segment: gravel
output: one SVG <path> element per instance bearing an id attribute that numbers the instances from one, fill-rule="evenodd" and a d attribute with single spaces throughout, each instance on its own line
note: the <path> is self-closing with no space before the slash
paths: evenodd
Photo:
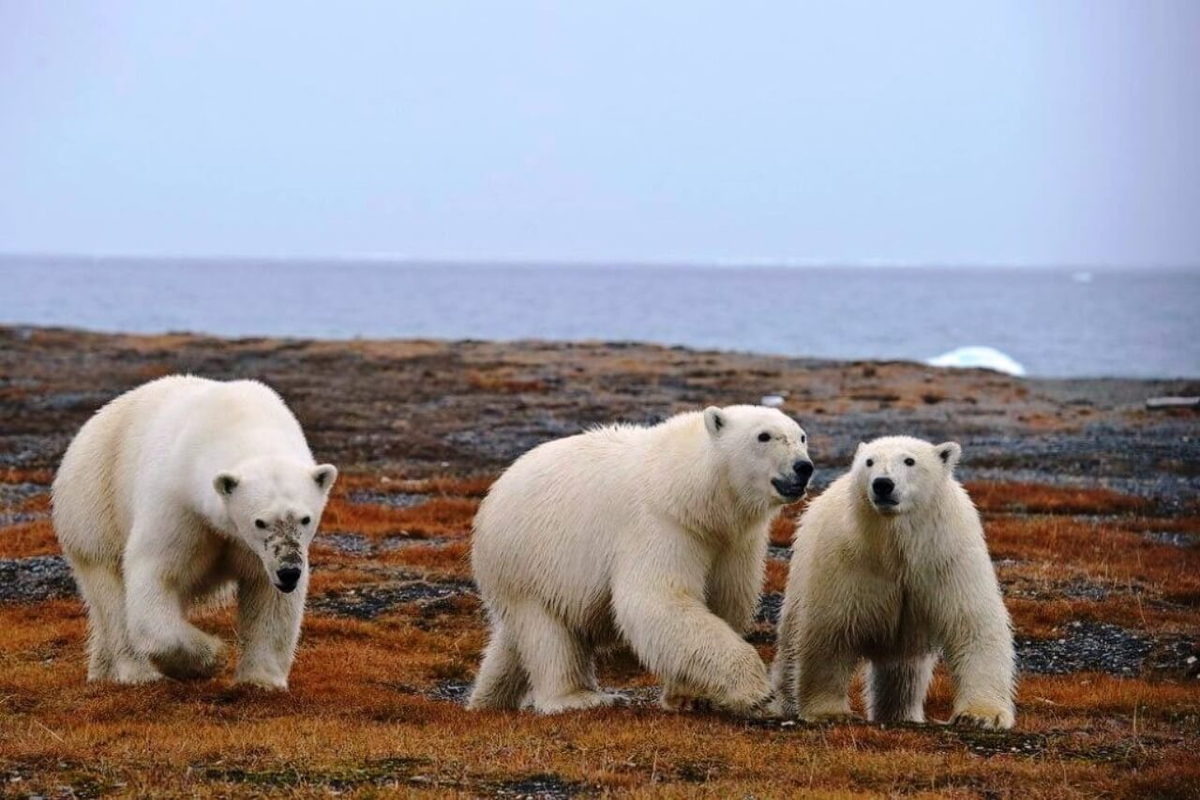
<path id="1" fill-rule="evenodd" d="M 0 508 L 10 507 L 18 504 L 31 497 L 48 492 L 50 487 L 44 485 L 26 482 L 17 483 L 0 483 Z"/>
<path id="2" fill-rule="evenodd" d="M 587 786 L 566 780 L 554 774 L 536 774 L 513 781 L 497 782 L 489 787 L 491 795 L 502 797 L 535 798 L 542 800 L 556 800 L 560 798 L 570 798 L 587 790 Z"/>
<path id="3" fill-rule="evenodd" d="M 375 549 L 372 543 L 365 537 L 359 534 L 334 532 L 335 533 L 323 533 L 318 536 L 316 541 L 329 546 L 341 552 L 356 555 L 371 555 Z"/>
<path id="4" fill-rule="evenodd" d="M 308 607 L 310 611 L 363 620 L 372 620 L 402 605 L 416 603 L 425 608 L 431 608 L 454 597 L 474 594 L 474 587 L 470 582 L 453 580 L 434 582 L 415 580 L 401 583 L 346 589 L 327 593 L 309 600 Z"/>
<path id="5" fill-rule="evenodd" d="M 1109 623 L 1076 620 L 1067 625 L 1065 635 L 1056 639 L 1036 639 L 1018 636 L 1015 643 L 1019 668 L 1024 673 L 1056 675 L 1084 672 L 1100 672 L 1115 675 L 1134 676 L 1146 669 L 1195 675 L 1200 661 L 1187 661 L 1200 651 L 1195 640 L 1180 636 L 1159 636 L 1128 630 Z"/>
<path id="6" fill-rule="evenodd" d="M 358 504 L 370 504 L 387 506 L 393 508 L 412 508 L 423 504 L 430 499 L 428 495 L 409 493 L 394 493 L 378 491 L 355 490 L 348 494 L 348 499 L 352 502 Z"/>
<path id="7" fill-rule="evenodd" d="M 782 593 L 775 592 L 766 593 L 761 597 L 755 618 L 756 622 L 776 625 L 782 608 L 784 597 Z"/>
<path id="8" fill-rule="evenodd" d="M 1161 531 L 1149 531 L 1142 534 L 1145 538 L 1160 544 L 1164 544 L 1181 548 L 1188 548 L 1200 544 L 1200 535 L 1183 532 Z"/>
<path id="9" fill-rule="evenodd" d="M 0 560 L 0 602 L 11 603 L 31 603 L 76 595 L 76 590 L 69 566 L 61 556 L 36 556 L 27 558 Z"/>
<path id="10" fill-rule="evenodd" d="M 427 696 L 431 699 L 465 705 L 470 693 L 472 685 L 470 681 L 458 680 L 445 680 L 438 683 L 432 690 L 428 691 Z"/>

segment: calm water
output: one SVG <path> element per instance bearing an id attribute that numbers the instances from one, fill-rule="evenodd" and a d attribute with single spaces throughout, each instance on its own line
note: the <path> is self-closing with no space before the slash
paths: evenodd
<path id="1" fill-rule="evenodd" d="M 964 345 L 987 345 L 1009 354 L 1033 375 L 1200 377 L 1200 272 L 1095 271 L 1088 277 L 1070 271 L 819 268 L 552 267 L 409 265 L 354 263 L 195 261 L 69 261 L 0 259 L 0 323 L 72 326 L 107 331 L 155 332 L 185 330 L 235 336 L 517 338 L 637 340 L 702 347 L 833 358 L 925 359 Z"/>

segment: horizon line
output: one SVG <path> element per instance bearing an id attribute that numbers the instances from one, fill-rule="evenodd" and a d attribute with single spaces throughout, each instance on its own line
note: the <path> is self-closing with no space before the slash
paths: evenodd
<path id="1" fill-rule="evenodd" d="M 260 254 L 197 254 L 38 252 L 0 251 L 0 260 L 148 262 L 165 261 L 193 263 L 228 262 L 253 262 L 309 264 L 334 262 L 349 265 L 377 264 L 401 267 L 479 267 L 661 269 L 883 269 L 1117 271 L 1139 270 L 1156 271 L 1200 271 L 1200 262 L 1130 263 L 1111 262 L 1083 263 L 944 261 L 925 262 L 878 258 L 847 260 L 808 258 L 717 258 L 709 260 L 665 259 L 527 258 L 502 256 L 493 258 L 471 257 L 432 257 L 384 253 L 328 255 Z"/>

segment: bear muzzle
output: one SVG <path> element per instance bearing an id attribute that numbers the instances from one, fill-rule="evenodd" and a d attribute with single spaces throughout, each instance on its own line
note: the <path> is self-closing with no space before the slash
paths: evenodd
<path id="1" fill-rule="evenodd" d="M 278 569 L 275 574 L 275 585 L 278 590 L 286 594 L 290 593 L 296 589 L 302 575 L 302 568 L 290 565 Z"/>
<path id="2" fill-rule="evenodd" d="M 814 470 L 812 462 L 806 459 L 801 459 L 794 462 L 792 474 L 773 478 L 771 483 L 780 496 L 788 502 L 793 502 L 803 497 Z"/>
<path id="3" fill-rule="evenodd" d="M 878 477 L 871 482 L 871 502 L 880 512 L 887 512 L 895 509 L 899 504 L 899 500 L 894 494 L 896 486 L 893 480 L 885 477 Z"/>

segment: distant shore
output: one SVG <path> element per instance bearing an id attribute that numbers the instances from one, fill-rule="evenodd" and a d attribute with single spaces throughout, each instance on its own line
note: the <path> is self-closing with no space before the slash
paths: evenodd
<path id="1" fill-rule="evenodd" d="M 825 358 L 928 361 L 965 348 L 995 350 L 1033 376 L 1200 377 L 1200 332 L 1194 308 L 1200 307 L 1200 270 L 937 267 L 744 266 L 740 267 L 401 262 L 382 260 L 97 259 L 0 257 L 0 324 L 78 327 L 96 331 L 154 333 L 187 330 L 219 336 L 298 336 L 327 339 L 431 338 L 512 341 L 531 339 L 558 341 L 623 340 L 742 352 Z"/>
<path id="2" fill-rule="evenodd" d="M 225 339 L 187 334 L 151 336 L 102 334 L 62 329 L 0 326 L 0 466 L 51 468 L 70 436 L 92 411 L 120 392 L 155 376 L 187 371 L 216 378 L 259 377 L 279 389 L 311 432 L 314 446 L 332 460 L 395 469 L 417 476 L 470 466 L 494 471 L 540 442 L 612 420 L 643 422 L 712 403 L 757 402 L 765 395 L 783 396 L 783 409 L 801 419 L 811 433 L 817 461 L 830 466 L 846 463 L 857 441 L 896 431 L 964 443 L 963 473 L 989 478 L 1114 487 L 1173 507 L 1183 501 L 1200 459 L 1194 411 L 1146 411 L 1144 401 L 1153 395 L 1200 394 L 1200 381 L 1113 379 L 1052 380 L 1015 378 L 984 370 L 940 369 L 906 362 L 845 362 L 694 350 L 626 342 L 559 343 L 411 340 L 349 341 L 255 338 Z"/>

